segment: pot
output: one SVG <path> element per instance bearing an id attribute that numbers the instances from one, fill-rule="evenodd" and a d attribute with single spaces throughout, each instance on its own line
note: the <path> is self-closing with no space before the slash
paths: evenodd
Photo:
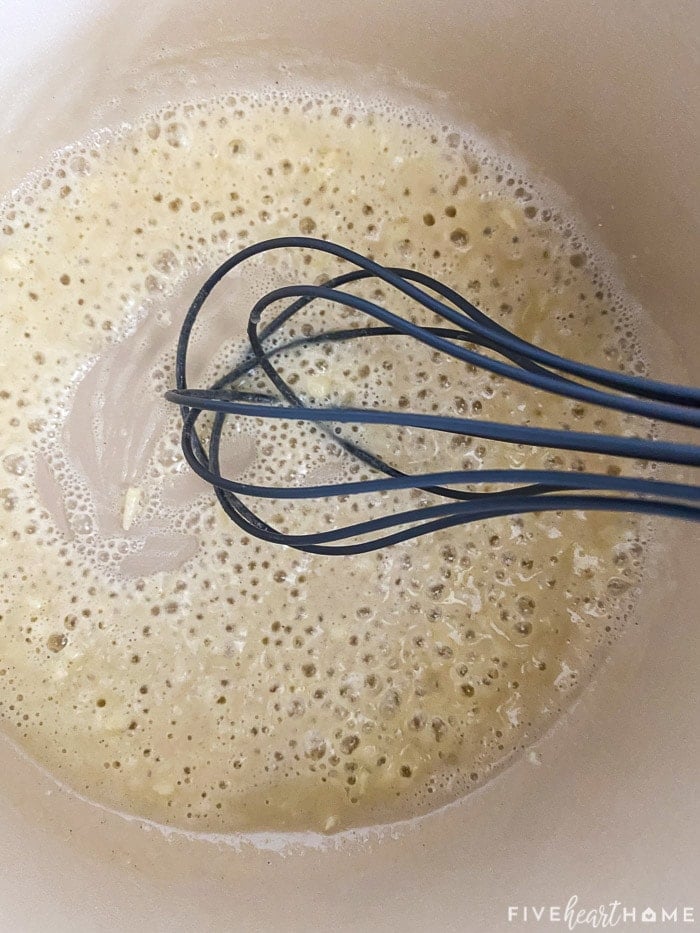
<path id="1" fill-rule="evenodd" d="M 58 787 L 6 741 L 0 742 L 0 853 L 0 921 L 3 929 L 21 931 L 351 929 L 497 931 L 564 923 L 567 903 L 588 910 L 616 901 L 640 920 L 646 908 L 697 920 L 698 824 L 697 776 L 700 724 L 697 684 L 700 537 L 694 527 L 661 524 L 650 555 L 637 614 L 578 703 L 536 747 L 495 779 L 456 805 L 388 834 L 336 840 L 318 848 L 284 847 L 272 837 L 235 847 L 155 829 L 94 807 Z M 271 81 L 292 85 L 312 82 L 390 93 L 470 126 L 528 163 L 531 177 L 546 179 L 615 259 L 619 275 L 655 321 L 654 375 L 697 382 L 698 208 L 698 101 L 694 78 L 700 32 L 700 8 L 691 0 L 554 3 L 550 0 L 403 0 L 305 3 L 300 0 L 168 0 L 151 3 L 9 0 L 0 13 L 3 150 L 0 185 L 4 192 L 60 145 L 166 99 Z"/>

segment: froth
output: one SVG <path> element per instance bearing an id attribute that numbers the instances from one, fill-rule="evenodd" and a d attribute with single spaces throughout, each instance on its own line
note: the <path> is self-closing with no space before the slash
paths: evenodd
<path id="1" fill-rule="evenodd" d="M 7 348 L 0 397 L 5 439 L 0 461 L 5 548 L 0 557 L 3 632 L 0 641 L 0 715 L 8 732 L 61 779 L 93 799 L 171 825 L 220 832 L 269 829 L 335 830 L 423 811 L 465 793 L 536 736 L 590 675 L 599 646 L 614 637 L 630 605 L 642 562 L 643 535 L 633 519 L 576 513 L 497 520 L 373 554 L 332 561 L 277 549 L 239 535 L 184 464 L 179 448 L 178 415 L 160 400 L 172 380 L 174 343 L 183 312 L 203 275 L 230 253 L 262 237 L 296 233 L 333 238 L 389 264 L 416 267 L 452 284 L 517 333 L 564 354 L 645 371 L 631 311 L 573 225 L 515 169 L 469 136 L 415 111 L 322 95 L 291 97 L 273 91 L 170 106 L 91 144 L 58 153 L 49 170 L 8 197 L 2 212 L 3 340 Z M 367 344 L 289 351 L 279 359 L 287 378 L 307 398 L 620 431 L 630 427 L 621 417 L 564 401 L 543 400 L 489 375 L 436 359 L 425 347 Z M 358 467 L 315 427 L 232 420 L 223 453 L 229 472 L 253 482 L 330 482 L 358 476 Z M 232 278 L 216 293 L 195 347 L 194 377 L 209 378 L 242 352 L 245 319 L 255 297 L 288 280 L 320 281 L 337 270 L 310 254 L 293 268 L 284 256 Z M 360 439 L 402 469 L 534 466 L 619 468 L 614 463 L 412 432 L 366 429 Z M 414 503 L 410 493 L 288 508 L 270 500 L 263 511 L 275 523 L 303 531 Z M 279 340 L 348 319 L 346 312 L 312 306 Z"/>

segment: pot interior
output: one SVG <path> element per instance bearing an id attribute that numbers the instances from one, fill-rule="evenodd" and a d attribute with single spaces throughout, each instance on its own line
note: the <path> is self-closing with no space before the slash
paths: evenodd
<path id="1" fill-rule="evenodd" d="M 613 257 L 618 273 L 654 321 L 654 376 L 698 382 L 696 297 L 700 290 L 697 261 L 697 118 L 690 91 L 699 30 L 697 5 L 675 0 L 671 4 L 583 2 L 553 5 L 545 0 L 459 4 L 442 0 L 379 4 L 364 0 L 343 11 L 337 4 L 235 0 L 186 4 L 175 1 L 134 8 L 132 3 L 57 4 L 49 11 L 39 2 L 5 8 L 0 48 L 5 107 L 0 119 L 7 143 L 0 176 L 5 191 L 53 150 L 99 127 L 130 119 L 155 103 L 237 87 L 328 85 L 412 102 L 476 131 L 529 165 L 531 177 L 545 179 Z M 695 686 L 700 651 L 696 631 L 700 542 L 694 527 L 662 525 L 655 540 L 637 616 L 579 703 L 538 746 L 538 765 L 526 757 L 459 804 L 395 835 L 278 854 L 271 839 L 240 849 L 161 832 L 97 809 L 60 790 L 5 742 L 0 743 L 0 763 L 6 776 L 0 806 L 0 832 L 5 869 L 0 887 L 0 913 L 17 929 L 143 929 L 307 928 L 319 924 L 345 928 L 509 929 L 508 905 L 564 904 L 573 893 L 592 906 L 617 899 L 636 906 L 692 904 L 697 856 L 695 779 L 700 721 Z"/>

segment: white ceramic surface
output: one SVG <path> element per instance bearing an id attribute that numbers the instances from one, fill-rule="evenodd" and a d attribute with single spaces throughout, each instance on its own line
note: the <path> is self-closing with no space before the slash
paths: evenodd
<path id="1" fill-rule="evenodd" d="M 564 928 L 547 922 L 523 924 L 522 906 L 564 905 L 575 894 L 584 908 L 620 900 L 630 909 L 692 907 L 700 924 L 698 800 L 700 538 L 694 527 L 665 527 L 653 551 L 638 621 L 622 638 L 579 704 L 538 747 L 541 765 L 525 758 L 461 804 L 391 838 L 285 855 L 246 847 L 240 851 L 150 831 L 72 799 L 0 741 L 0 931 L 190 930 L 434 930 L 485 931 Z M 533 170 L 558 184 L 617 259 L 621 275 L 666 331 L 655 362 L 659 373 L 698 380 L 698 103 L 699 7 L 693 0 L 616 0 L 451 0 L 358 0 L 353 3 L 244 0 L 157 3 L 6 0 L 0 5 L 1 187 L 7 189 L 54 147 L 171 94 L 269 79 L 361 84 L 417 100 L 475 127 L 528 160 Z M 508 922 L 508 907 L 518 905 L 518 921 Z"/>

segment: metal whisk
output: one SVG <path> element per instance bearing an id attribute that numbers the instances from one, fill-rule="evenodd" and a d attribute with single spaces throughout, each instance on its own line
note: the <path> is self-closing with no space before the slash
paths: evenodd
<path id="1" fill-rule="evenodd" d="M 395 425 L 485 439 L 695 467 L 700 466 L 700 446 L 688 443 L 516 425 L 477 419 L 371 408 L 319 407 L 306 405 L 276 367 L 275 360 L 283 352 L 309 345 L 408 336 L 447 356 L 539 390 L 672 425 L 700 429 L 700 388 L 664 383 L 595 367 L 554 354 L 522 339 L 495 322 L 450 287 L 420 272 L 383 266 L 335 243 L 307 237 L 286 237 L 267 240 L 247 248 L 228 259 L 206 280 L 185 316 L 177 347 L 176 388 L 165 397 L 182 408 L 182 450 L 191 468 L 213 487 L 226 514 L 249 535 L 311 553 L 343 555 L 367 552 L 442 529 L 499 516 L 574 509 L 641 513 L 700 521 L 700 486 L 631 476 L 559 470 L 505 469 L 438 471 L 410 476 L 333 430 L 339 423 Z M 210 293 L 224 276 L 253 257 L 274 250 L 296 250 L 327 253 L 356 267 L 319 285 L 305 284 L 278 288 L 261 297 L 250 312 L 247 331 L 250 347 L 244 359 L 206 388 L 189 388 L 187 380 L 188 352 L 194 326 Z M 231 415 L 316 423 L 347 452 L 382 478 L 309 486 L 260 486 L 229 479 L 221 474 L 220 449 L 225 420 Z M 241 497 L 286 500 L 314 499 L 418 488 L 446 501 L 311 534 L 290 534 L 277 530 L 261 518 Z M 373 320 L 371 325 L 332 330 L 265 347 L 266 342 L 308 304 L 318 300 L 335 302 Z M 375 278 L 444 320 L 447 326 L 422 326 L 344 288 L 352 283 Z M 241 390 L 240 381 L 252 373 L 264 373 L 274 391 L 271 395 Z M 207 443 L 198 432 L 198 420 L 204 412 L 214 413 Z M 280 300 L 288 304 L 263 328 L 260 322 L 267 308 Z M 477 491 L 484 483 L 509 486 L 499 491 Z"/>

